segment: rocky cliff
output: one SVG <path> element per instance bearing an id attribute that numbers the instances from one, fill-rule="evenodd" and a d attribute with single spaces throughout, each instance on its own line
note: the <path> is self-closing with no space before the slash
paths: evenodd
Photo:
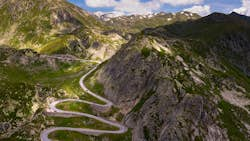
<path id="1" fill-rule="evenodd" d="M 105 87 L 105 95 L 120 107 L 126 115 L 124 119 L 124 123 L 133 129 L 133 141 L 148 141 L 157 140 L 161 141 L 172 140 L 213 140 L 217 141 L 226 140 L 249 140 L 249 133 L 250 117 L 248 108 L 250 104 L 249 95 L 250 81 L 245 64 L 249 64 L 248 58 L 249 42 L 249 22 L 237 14 L 227 15 L 216 13 L 195 21 L 178 23 L 153 29 L 148 29 L 138 34 L 115 55 L 111 59 L 100 71 L 98 79 Z"/>

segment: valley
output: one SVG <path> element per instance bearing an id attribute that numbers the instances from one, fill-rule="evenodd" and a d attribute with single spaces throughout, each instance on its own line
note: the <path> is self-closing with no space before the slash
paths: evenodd
<path id="1" fill-rule="evenodd" d="M 64 68 L 62 72 L 56 71 L 50 74 L 35 72 L 39 74 L 32 74 L 32 78 L 27 79 L 31 82 L 25 82 L 23 78 L 21 81 L 26 85 L 34 86 L 37 94 L 34 97 L 30 91 L 32 100 L 26 99 L 22 99 L 25 103 L 30 101 L 29 107 L 22 107 L 29 112 L 25 113 L 19 108 L 19 115 L 12 114 L 12 116 L 5 115 L 2 120 L 7 120 L 16 119 L 15 122 L 19 122 L 17 124 L 10 122 L 4 122 L 6 123 L 14 125 L 7 128 L 6 133 L 1 135 L 1 140 L 40 140 L 40 132 L 41 134 L 41 140 L 46 141 L 52 139 L 59 139 L 69 131 L 76 131 L 82 133 L 76 137 L 74 132 L 63 140 L 71 140 L 75 138 L 81 138 L 85 140 L 90 140 L 94 138 L 98 140 L 102 138 L 112 138 L 119 140 L 122 138 L 128 138 L 127 140 L 132 139 L 128 135 L 129 133 L 115 137 L 106 135 L 107 133 L 120 134 L 127 131 L 127 128 L 119 124 L 115 120 L 115 118 L 109 119 L 120 110 L 115 110 L 111 102 L 92 92 L 86 88 L 83 82 L 88 80 L 84 80 L 99 67 L 95 66 L 101 62 L 73 58 L 69 58 L 69 56 L 45 56 L 52 60 L 73 62 L 76 63 L 75 68 L 71 65 Z M 14 109 L 14 113 L 19 104 L 19 95 L 23 92 L 14 92 L 18 97 L 6 98 L 11 100 L 16 103 L 5 103 L 12 105 Z M 13 71 L 8 77 L 13 77 L 14 81 L 18 80 L 14 75 Z M 31 88 L 24 89 L 22 85 L 21 90 L 23 90 L 26 94 Z M 25 70 L 21 73 L 15 72 L 16 76 L 24 74 Z M 12 112 L 6 109 L 6 113 Z M 40 84 L 35 84 L 37 80 Z M 1 87 L 1 91 L 6 88 Z M 111 113 L 106 116 L 105 113 Z M 12 82 L 8 84 L 12 86 Z M 34 113 L 30 113 L 30 111 L 34 111 Z M 99 115 L 99 113 L 103 113 L 103 115 Z M 33 137 L 29 135 L 33 133 Z M 18 87 L 21 84 L 17 83 Z M 4 69 L 3 72 L 7 72 Z M 28 77 L 27 75 L 22 77 Z M 53 82 L 51 78 L 54 78 Z M 48 88 L 42 88 L 46 86 Z M 106 119 L 100 117 L 106 117 Z M 23 128 L 25 130 L 19 130 Z M 96 135 L 100 135 L 97 138 Z M 19 70 L 13 69 L 15 71 Z M 15 89 L 11 90 L 15 91 Z M 16 120 L 20 119 L 20 121 Z"/>
<path id="2" fill-rule="evenodd" d="M 102 109 L 103 110 L 109 110 L 113 104 L 112 103 L 112 102 L 90 91 L 83 83 L 86 78 L 90 74 L 98 68 L 98 66 L 96 66 L 82 77 L 80 80 L 79 84 L 84 91 L 94 97 L 102 101 L 102 102 L 106 103 L 105 105 L 97 104 L 99 103 L 94 103 L 90 101 L 73 99 L 67 99 L 55 101 L 51 103 L 48 110 L 50 111 L 51 115 L 63 117 L 82 116 L 97 120 L 104 123 L 118 128 L 120 130 L 115 131 L 107 130 L 89 129 L 79 128 L 59 127 L 55 127 L 48 129 L 44 130 L 41 134 L 41 140 L 43 141 L 47 141 L 51 140 L 48 137 L 50 133 L 57 131 L 73 131 L 85 134 L 92 135 L 108 134 L 122 134 L 126 132 L 128 128 L 115 122 L 106 120 L 103 118 L 95 116 L 90 114 L 77 112 L 67 111 L 61 110 L 55 107 L 59 104 L 66 102 L 74 102 L 88 104 L 92 106 L 97 106 L 97 107 Z M 84 60 L 80 60 L 83 61 L 90 62 L 92 61 Z M 99 61 L 98 64 L 99 66 Z"/>
<path id="3" fill-rule="evenodd" d="M 188 10 L 172 12 L 151 12 L 143 14 L 129 13 L 124 13 L 118 16 L 111 12 L 96 12 L 84 10 L 78 6 L 73 1 L 61 0 L 0 0 L 0 73 L 0 141 L 7 141 L 163 141 L 250 141 L 250 17 L 233 12 L 227 14 L 215 12 L 201 16 Z M 147 8 L 155 0 L 148 2 L 135 1 L 139 10 L 141 2 Z M 116 10 L 125 1 L 115 1 L 113 6 Z"/>

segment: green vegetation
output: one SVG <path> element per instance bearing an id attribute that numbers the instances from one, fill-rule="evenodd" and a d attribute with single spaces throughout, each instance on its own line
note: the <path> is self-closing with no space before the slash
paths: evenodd
<path id="1" fill-rule="evenodd" d="M 240 70 L 236 67 L 230 64 L 226 61 L 224 61 L 224 64 L 227 69 L 227 72 L 226 73 L 229 78 L 232 77 L 236 80 L 237 84 L 241 85 L 242 86 L 246 89 L 247 92 L 250 92 L 250 77 L 249 77 L 246 75 Z M 250 98 L 250 94 L 246 94 L 248 95 L 246 96 Z"/>
<path id="2" fill-rule="evenodd" d="M 56 107 L 63 110 L 68 111 L 72 111 L 86 113 L 94 115 L 93 114 L 92 109 L 90 105 L 88 104 L 86 104 L 78 102 L 62 102 L 64 103 L 59 103 Z"/>
<path id="3" fill-rule="evenodd" d="M 1 14 L 0 15 L 1 20 L 2 18 L 2 22 L 0 24 L 0 31 L 6 31 L 6 30 L 9 25 L 11 20 L 11 16 L 10 13 L 6 12 L 8 11 L 8 7 L 7 6 L 3 6 L 0 10 L 0 13 L 3 13 Z"/>
<path id="4" fill-rule="evenodd" d="M 68 35 L 64 35 L 66 36 L 59 37 L 55 39 L 50 41 L 43 46 L 39 52 L 41 53 L 50 54 L 54 53 L 62 49 L 63 48 L 67 47 L 68 45 L 69 40 L 71 40 L 75 37 Z"/>
<path id="5" fill-rule="evenodd" d="M 203 141 L 202 137 L 198 136 L 196 136 L 195 139 L 195 141 Z"/>
<path id="6" fill-rule="evenodd" d="M 132 112 L 137 112 L 141 109 L 144 104 L 155 92 L 152 90 L 149 92 L 141 98 L 141 99 L 135 106 L 131 111 Z"/>
<path id="7" fill-rule="evenodd" d="M 127 133 L 119 135 L 107 134 L 105 134 L 98 136 L 84 135 L 77 132 L 62 131 L 58 131 L 54 133 L 53 133 L 49 136 L 53 139 L 61 140 L 66 141 L 103 141 L 103 139 L 105 139 L 109 141 L 131 141 L 132 137 L 132 136 L 130 129 Z"/>
<path id="8" fill-rule="evenodd" d="M 88 84 L 87 87 L 88 85 L 90 89 L 91 88 L 93 91 L 94 92 L 99 94 L 103 96 L 104 94 L 104 87 L 101 83 L 97 82 L 97 79 L 92 86 L 91 84 L 87 82 L 86 84 Z"/>
<path id="9" fill-rule="evenodd" d="M 1 115 L 5 115 L 1 117 L 1 121 L 9 121 L 10 119 L 21 120 L 25 117 L 32 115 L 31 111 L 32 103 L 35 96 L 35 85 L 39 82 L 41 86 L 47 86 L 47 89 L 43 88 L 41 92 L 44 96 L 48 96 L 49 92 L 51 97 L 51 89 L 53 86 L 53 96 L 61 99 L 64 98 L 71 98 L 78 97 L 81 99 L 96 102 L 102 104 L 104 103 L 95 98 L 83 92 L 79 85 L 80 78 L 85 72 L 91 68 L 92 64 L 82 63 L 73 63 L 72 65 L 68 65 L 64 63 L 59 64 L 61 63 L 57 62 L 61 68 L 57 70 L 47 68 L 47 70 L 37 71 L 35 73 L 31 73 L 24 68 L 16 66 L 5 66 L 1 67 L 0 76 L 6 76 L 9 81 L 4 80 L 4 83 L 0 83 L 1 93 L 3 93 L 1 100 L 8 101 L 12 99 L 16 101 L 10 101 L 14 108 L 8 108 L 11 111 L 6 111 L 7 107 L 6 106 L 2 107 L 6 110 L 2 110 Z M 36 124 L 34 125 L 39 125 L 45 122 L 50 123 L 45 126 L 57 126 L 83 128 L 99 129 L 114 130 L 118 129 L 95 120 L 83 117 L 59 118 L 61 117 L 46 117 L 44 120 L 40 115 L 38 119 L 30 122 Z M 104 135 L 96 137 L 93 136 L 77 135 L 73 132 L 61 131 L 50 134 L 51 138 L 70 140 L 79 138 L 88 140 L 89 139 L 95 138 L 95 140 L 100 140 L 103 138 L 109 138 L 113 140 L 119 140 L 123 139 L 127 140 L 131 140 L 131 133 L 125 133 L 130 135 L 129 136 L 119 135 Z M 95 115 L 91 106 L 86 104 L 74 102 L 65 102 L 57 105 L 57 107 L 64 110 L 80 112 L 84 112 Z M 31 137 L 27 133 L 23 132 L 17 132 L 8 140 L 23 140 L 17 137 L 20 136 L 24 139 Z M 111 116 L 115 113 L 119 112 L 119 109 L 114 108 L 108 113 L 103 113 L 103 116 L 107 117 Z M 17 117 L 16 112 L 21 109 L 22 111 L 23 117 Z M 62 90 L 66 92 L 65 94 L 59 94 L 55 91 Z M 28 127 L 29 124 L 27 124 L 27 130 L 31 129 L 38 127 Z M 37 65 L 32 66 L 32 70 L 36 70 Z M 39 138 L 39 133 L 34 138 Z M 5 98 L 6 94 L 11 97 Z M 65 138 L 65 132 L 68 133 Z M 43 111 L 41 110 L 40 112 L 36 112 L 37 114 Z M 8 116 L 4 114 L 8 112 Z M 10 105 L 10 102 L 5 104 Z M 14 102 L 17 101 L 18 103 Z"/>
<path id="10" fill-rule="evenodd" d="M 243 119 L 244 122 L 250 123 L 250 116 L 245 112 L 247 111 L 241 111 L 243 110 L 230 104 L 224 101 L 221 101 L 219 104 L 219 108 L 223 109 L 222 110 L 222 114 L 221 112 L 220 118 L 223 122 L 223 128 L 224 126 L 227 130 L 230 140 L 234 141 L 235 140 L 247 141 L 248 140 L 246 128 L 244 126 L 240 121 Z"/>
<path id="11" fill-rule="evenodd" d="M 149 57 L 151 52 L 151 49 L 150 49 L 146 47 L 144 47 L 143 49 L 142 47 L 141 53 L 145 58 Z"/>
<path id="12" fill-rule="evenodd" d="M 64 127 L 81 128 L 83 128 L 98 129 L 103 130 L 118 130 L 118 128 L 107 125 L 99 121 L 92 119 L 84 117 L 73 117 L 67 118 L 63 117 L 48 117 L 47 121 L 51 121 L 55 124 L 50 126 Z"/>
<path id="13" fill-rule="evenodd" d="M 224 21 L 225 16 L 219 16 L 220 22 L 216 22 L 217 14 L 201 20 L 173 23 L 177 21 L 185 21 L 189 19 L 185 14 L 177 13 L 173 19 L 173 15 L 158 15 L 152 18 L 139 18 L 125 22 L 115 18 L 111 20 L 113 24 L 106 22 L 111 28 L 104 25 L 86 12 L 65 1 L 42 1 L 26 0 L 18 1 L 12 0 L 4 3 L 0 8 L 0 18 L 4 21 L 0 23 L 0 38 L 4 38 L 3 43 L 14 48 L 30 48 L 44 54 L 70 54 L 83 57 L 100 57 L 90 53 L 93 46 L 98 50 L 100 46 L 109 47 L 104 49 L 104 55 L 119 48 L 121 44 L 127 42 L 118 36 L 101 34 L 108 29 L 120 29 L 125 32 L 135 33 L 149 27 L 155 27 L 167 24 L 156 29 L 149 29 L 137 34 L 134 41 L 129 44 L 135 46 L 129 48 L 131 52 L 141 54 L 141 58 L 135 58 L 146 62 L 148 66 L 138 71 L 133 71 L 136 77 L 144 74 L 151 73 L 148 81 L 157 82 L 167 80 L 172 86 L 171 94 L 177 94 L 175 98 L 168 98 L 173 109 L 181 103 L 191 109 L 201 105 L 192 102 L 198 102 L 202 100 L 202 106 L 200 114 L 201 118 L 206 117 L 210 118 L 226 130 L 230 140 L 241 141 L 249 140 L 247 125 L 250 125 L 250 116 L 248 112 L 221 99 L 220 92 L 225 89 L 233 89 L 239 85 L 247 90 L 243 93 L 246 99 L 250 97 L 250 78 L 241 70 L 234 66 L 243 57 L 238 54 L 234 55 L 238 50 L 234 52 L 235 46 L 228 48 L 221 45 L 230 41 L 234 42 L 234 36 L 239 37 L 239 48 L 245 46 L 245 38 L 250 37 L 248 24 L 242 21 L 229 18 L 229 23 Z M 49 102 L 55 99 L 80 99 L 101 104 L 105 103 L 83 91 L 79 84 L 80 78 L 96 64 L 62 60 L 58 59 L 51 60 L 45 56 L 25 50 L 18 51 L 0 52 L 0 122 L 9 122 L 13 129 L 20 125 L 20 130 L 11 136 L 8 140 L 39 140 L 40 130 L 51 126 L 60 127 L 87 128 L 105 130 L 117 130 L 117 128 L 105 124 L 96 120 L 84 117 L 71 117 L 67 118 L 44 116 L 43 111 Z M 132 141 L 132 134 L 130 129 L 127 133 L 119 135 L 105 134 L 97 136 L 90 136 L 74 132 L 58 131 L 50 134 L 51 139 L 60 140 L 121 141 Z M 108 112 L 102 113 L 87 104 L 76 102 L 64 102 L 57 105 L 57 108 L 67 111 L 81 112 L 121 121 L 125 117 L 118 108 L 112 107 Z M 90 74 L 84 82 L 91 91 L 104 97 L 104 87 L 97 79 L 102 63 L 97 70 Z M 144 107 L 146 102 L 159 91 L 158 83 L 148 85 L 146 81 L 145 88 L 139 88 L 146 90 L 148 86 L 152 89 L 140 97 L 141 99 L 130 112 L 138 112 Z M 187 126 L 197 123 L 181 112 L 191 112 L 184 106 L 175 116 L 180 129 L 186 130 L 180 126 Z M 150 113 L 153 124 L 160 127 L 165 121 L 159 118 L 163 112 L 156 111 L 155 115 Z M 142 131 L 146 140 L 151 140 L 151 128 L 143 125 Z M 213 116 L 209 117 L 206 115 L 215 112 L 210 110 L 219 100 L 218 108 L 213 110 L 221 112 L 218 117 Z M 201 141 L 204 137 L 195 135 L 194 140 Z M 161 100 L 159 95 L 155 101 L 163 105 Z M 156 65 L 157 70 L 150 72 L 146 69 L 152 69 Z M 193 101 L 191 94 L 198 97 Z M 128 60 L 130 56 L 121 56 Z M 194 13 L 194 19 L 199 18 Z M 227 84 L 228 80 L 233 84 Z M 155 102 L 152 106 L 159 104 Z M 159 64 L 149 64 L 153 62 Z M 191 96 L 186 99 L 186 95 Z M 246 108 L 250 108 L 249 104 Z"/>
<path id="14" fill-rule="evenodd" d="M 26 83 L 18 82 L 13 82 L 6 80 L 5 81 L 1 80 L 0 87 L 0 112 L 1 116 L 0 117 L 0 121 L 4 121 L 6 122 L 10 120 L 10 119 L 14 119 L 19 120 L 25 117 L 28 118 L 30 115 L 32 111 L 31 109 L 32 105 L 32 99 L 34 95 L 35 91 L 35 90 L 34 86 Z M 18 111 L 22 113 L 22 115 L 18 116 L 16 114 Z"/>
<path id="15" fill-rule="evenodd" d="M 150 138 L 150 132 L 147 127 L 143 127 L 143 132 L 146 139 L 149 140 Z"/>
<path id="16" fill-rule="evenodd" d="M 98 94 L 102 96 L 104 96 L 104 86 L 100 83 L 98 82 L 96 78 L 97 78 L 98 73 L 101 67 L 107 63 L 105 62 L 103 63 L 102 64 L 98 66 L 98 68 L 94 71 L 87 77 L 86 78 L 84 82 L 85 85 L 93 92 Z"/>
<path id="17" fill-rule="evenodd" d="M 58 62 L 58 69 L 53 69 L 47 66 L 47 68 L 40 68 L 41 66 L 34 64 L 36 65 L 30 66 L 30 69 L 23 67 L 11 65 L 4 66 L 0 64 L 1 68 L 0 69 L 0 74 L 3 76 L 8 78 L 8 80 L 16 82 L 25 82 L 34 84 L 39 83 L 46 85 L 55 86 L 61 84 L 62 84 L 63 80 L 67 80 L 68 79 L 79 72 L 82 72 L 83 69 L 87 69 L 89 65 L 83 63 L 77 62 L 70 64 L 62 62 Z"/>
<path id="18" fill-rule="evenodd" d="M 101 104 L 103 104 L 105 103 L 96 98 L 88 94 L 84 93 L 82 89 L 79 84 L 79 81 L 81 76 L 67 81 L 64 81 L 66 82 L 62 85 L 62 89 L 65 90 L 69 97 L 74 97 L 76 96 L 80 98 L 81 99 L 82 99 L 94 102 Z"/>
<path id="19" fill-rule="evenodd" d="M 88 54 L 87 48 L 91 47 L 95 43 L 99 43 L 100 46 L 107 45 L 111 49 L 116 50 L 121 47 L 119 46 L 126 41 L 123 39 L 113 39 L 107 35 L 101 34 L 104 31 L 111 29 L 110 27 L 106 26 L 101 22 L 87 12 L 86 12 L 72 4 L 67 1 L 41 1 L 23 0 L 21 1 L 16 0 L 12 1 L 5 1 L 0 8 L 0 18 L 3 20 L 0 24 L 0 38 L 3 38 L 2 43 L 10 47 L 21 49 L 27 48 L 32 49 L 40 53 L 51 54 L 63 53 L 64 54 L 71 54 L 80 57 L 88 57 L 93 54 Z M 77 43 L 70 44 L 75 41 Z"/>
<path id="20" fill-rule="evenodd" d="M 49 66 L 41 68 L 41 66 L 46 65 L 46 62 L 37 62 L 34 64 L 29 64 L 29 68 L 18 64 L 6 65 L 0 63 L 0 91 L 2 95 L 0 95 L 1 100 L 0 101 L 1 116 L 0 119 L 2 122 L 6 122 L 11 121 L 11 124 L 15 124 L 18 122 L 25 124 L 22 126 L 30 126 L 29 122 L 40 125 L 47 121 L 38 116 L 40 120 L 36 121 L 31 120 L 32 116 L 37 115 L 43 111 L 39 109 L 43 108 L 44 101 L 46 97 L 56 97 L 61 98 L 63 97 L 68 98 L 78 96 L 86 100 L 99 101 L 94 98 L 88 95 L 84 94 L 78 83 L 81 76 L 93 66 L 93 64 L 76 62 L 62 62 L 58 60 L 56 63 L 57 67 L 56 69 Z M 77 103 L 62 103 L 66 105 L 57 105 L 63 109 L 91 113 L 92 113 L 92 108 L 88 105 Z M 17 137 L 21 136 L 25 140 L 30 137 L 25 130 L 41 127 L 28 127 L 14 134 L 9 140 L 22 140 Z M 71 122 L 73 127 L 74 121 L 81 120 L 79 119 L 67 119 L 67 121 L 63 120 L 57 119 L 58 124 L 65 122 Z M 63 95 L 58 93 L 58 90 L 68 90 L 73 95 L 63 94 Z M 34 108 L 34 104 L 38 104 L 38 109 L 35 109 Z M 33 137 L 39 137 L 40 132 Z M 105 128 L 105 125 L 101 125 L 101 127 Z M 87 119 L 87 121 L 92 122 L 91 120 Z M 90 123 L 88 127 L 92 126 Z M 113 128 L 108 126 L 107 126 L 107 128 Z M 86 119 L 80 119 L 83 121 Z M 97 126 L 102 123 L 98 123 Z M 4 55 L 2 59 L 4 60 Z"/>

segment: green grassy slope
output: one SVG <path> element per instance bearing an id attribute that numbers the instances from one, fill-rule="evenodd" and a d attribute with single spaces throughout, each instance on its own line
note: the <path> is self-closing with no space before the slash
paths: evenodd
<path id="1" fill-rule="evenodd" d="M 107 35 L 103 35 L 102 32 L 110 28 L 104 25 L 89 13 L 74 5 L 65 0 L 57 0 L 53 1 L 49 0 L 21 0 L 23 1 L 16 0 L 8 1 L 2 0 L 0 7 L 0 18 L 3 19 L 0 25 L 0 45 L 7 45 L 14 48 L 20 49 L 29 48 L 41 53 L 50 54 L 58 53 L 69 54 L 75 55 L 81 57 L 91 57 L 95 52 L 88 53 L 87 49 L 96 45 L 93 43 L 98 43 L 99 47 L 95 50 L 101 49 L 104 45 L 105 50 L 109 46 L 109 50 L 114 51 L 125 41 L 122 39 L 117 39 L 116 44 L 109 43 L 114 41 Z"/>

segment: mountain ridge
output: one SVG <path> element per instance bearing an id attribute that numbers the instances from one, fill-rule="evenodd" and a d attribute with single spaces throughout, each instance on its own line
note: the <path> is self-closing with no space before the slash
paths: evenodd
<path id="1" fill-rule="evenodd" d="M 121 49 L 108 62 L 98 73 L 98 81 L 105 86 L 104 90 L 105 96 L 110 99 L 122 108 L 125 115 L 124 121 L 126 125 L 132 129 L 133 140 L 156 140 L 160 141 L 171 140 L 212 140 L 216 141 L 227 140 L 249 140 L 249 131 L 248 126 L 250 123 L 249 118 L 250 116 L 248 107 L 250 103 L 249 97 L 250 87 L 249 82 L 250 82 L 248 65 L 250 61 L 248 58 L 250 48 L 249 44 L 250 40 L 249 31 L 250 25 L 246 22 L 247 17 L 242 18 L 237 15 L 228 15 L 215 13 L 194 21 L 181 22 L 155 28 L 147 29 L 135 35 L 133 39 Z M 124 82 L 131 82 L 129 83 L 124 86 Z"/>
<path id="2" fill-rule="evenodd" d="M 105 26 L 97 20 L 89 13 L 74 5 L 64 0 L 58 0 L 54 1 L 48 0 L 44 1 L 40 0 L 34 1 L 29 0 L 19 1 L 11 0 L 13 1 L 4 1 L 0 9 L 2 14 L 0 16 L 3 20 L 0 25 L 1 38 L 0 42 L 1 44 L 20 49 L 26 48 L 30 48 L 38 52 L 51 54 L 52 53 L 70 53 L 73 55 L 84 57 L 91 57 L 99 59 L 105 59 L 112 56 L 113 52 L 119 48 L 119 45 L 125 41 L 122 37 L 114 38 L 102 34 L 108 27 Z M 117 43 L 117 45 L 108 43 L 113 41 Z M 97 46 L 101 48 L 94 48 L 91 46 Z M 110 45 L 110 48 L 106 47 Z"/>
<path id="3" fill-rule="evenodd" d="M 39 140 L 41 132 L 49 127 L 62 127 L 95 129 L 109 131 L 117 129 L 100 122 L 82 117 L 76 117 L 62 118 L 49 116 L 50 110 L 44 110 L 59 99 L 82 99 L 95 103 L 91 106 L 82 103 L 68 102 L 59 103 L 54 109 L 79 112 L 118 121 L 129 127 L 128 132 L 118 135 L 105 134 L 99 135 L 89 135 L 63 131 L 56 131 L 50 134 L 49 138 L 56 140 L 132 141 L 172 141 L 183 140 L 198 141 L 202 140 L 215 141 L 229 140 L 236 141 L 250 141 L 250 30 L 249 17 L 234 13 L 228 14 L 216 13 L 203 17 L 187 12 L 180 12 L 176 14 L 162 13 L 143 16 L 139 15 L 123 16 L 104 21 L 64 0 L 0 0 L 0 17 L 5 22 L 0 22 L 0 115 L 0 140 Z M 95 97 L 103 97 L 108 99 L 108 106 L 115 104 L 107 111 L 98 105 L 103 103 Z M 82 88 L 88 93 L 92 91 L 94 98 L 82 92 Z M 101 65 L 95 66 L 99 61 L 104 61 Z M 91 63 L 85 61 L 91 59 Z"/>
<path id="4" fill-rule="evenodd" d="M 182 11 L 184 12 L 171 13 L 159 12 L 161 13 L 156 13 L 141 15 L 123 15 L 115 17 L 109 17 L 109 15 L 105 16 L 105 14 L 101 16 L 99 14 L 99 19 L 103 21 L 108 26 L 110 26 L 118 30 L 120 30 L 124 32 L 135 33 L 139 32 L 144 29 L 147 28 L 153 28 L 159 26 L 168 25 L 177 22 L 192 20 L 194 20 L 199 18 L 201 17 L 197 14 L 192 13 Z"/>

